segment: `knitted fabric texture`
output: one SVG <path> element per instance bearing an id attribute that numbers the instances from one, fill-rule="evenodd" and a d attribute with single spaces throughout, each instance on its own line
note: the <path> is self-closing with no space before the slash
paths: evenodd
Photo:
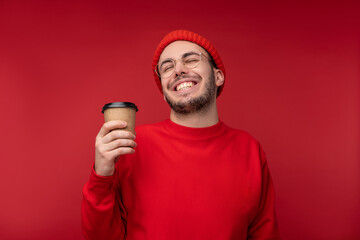
<path id="1" fill-rule="evenodd" d="M 166 46 L 175 41 L 182 40 L 192 42 L 200 46 L 206 50 L 210 54 L 216 65 L 216 68 L 220 69 L 223 73 L 225 79 L 225 69 L 222 61 L 219 54 L 211 43 L 207 39 L 200 35 L 196 33 L 186 30 L 176 30 L 167 34 L 161 41 L 156 50 L 153 58 L 153 62 L 152 66 L 154 78 L 159 89 L 162 93 L 161 81 L 158 75 L 156 74 L 155 69 L 158 63 L 161 54 Z M 217 97 L 220 95 L 223 89 L 225 82 L 219 89 Z"/>

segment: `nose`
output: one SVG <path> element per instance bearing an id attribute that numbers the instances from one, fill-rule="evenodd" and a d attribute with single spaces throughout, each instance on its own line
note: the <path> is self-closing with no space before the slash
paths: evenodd
<path id="1" fill-rule="evenodd" d="M 175 61 L 175 66 L 174 71 L 177 77 L 178 76 L 179 76 L 183 74 L 188 73 L 189 69 L 185 67 L 181 60 L 182 59 L 179 59 Z"/>

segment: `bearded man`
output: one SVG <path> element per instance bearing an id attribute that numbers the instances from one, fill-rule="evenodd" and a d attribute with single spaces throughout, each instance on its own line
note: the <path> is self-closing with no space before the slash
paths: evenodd
<path id="1" fill-rule="evenodd" d="M 259 143 L 246 132 L 229 127 L 219 120 L 216 101 L 224 88 L 225 76 L 225 69 L 218 52 L 208 40 L 198 34 L 185 30 L 176 30 L 166 35 L 161 41 L 154 55 L 153 66 L 155 80 L 171 110 L 169 119 L 159 123 L 140 126 L 136 129 L 136 136 L 129 131 L 120 130 L 126 127 L 126 122 L 116 121 L 109 121 L 102 126 L 96 138 L 95 151 L 95 160 L 89 181 L 84 185 L 82 207 L 82 229 L 86 239 L 152 239 L 156 240 L 185 239 L 215 240 L 280 239 L 274 204 L 274 190 L 265 155 Z"/>

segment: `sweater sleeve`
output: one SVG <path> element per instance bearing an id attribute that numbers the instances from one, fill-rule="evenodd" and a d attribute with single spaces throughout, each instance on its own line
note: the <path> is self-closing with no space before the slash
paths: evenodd
<path id="1" fill-rule="evenodd" d="M 93 167 L 89 180 L 85 185 L 83 189 L 83 196 L 81 209 L 82 229 L 85 239 L 106 239 L 110 240 L 115 239 L 125 239 L 126 233 L 126 220 L 120 194 L 117 185 L 117 171 L 113 176 L 107 177 L 103 177 L 96 174 Z"/>
<path id="2" fill-rule="evenodd" d="M 260 156 L 262 176 L 261 183 L 261 197 L 259 206 L 257 212 L 256 216 L 250 224 L 248 230 L 248 239 L 255 240 L 280 240 L 280 235 L 275 210 L 275 193 L 273 184 L 267 163 L 265 154 L 260 145 Z"/>

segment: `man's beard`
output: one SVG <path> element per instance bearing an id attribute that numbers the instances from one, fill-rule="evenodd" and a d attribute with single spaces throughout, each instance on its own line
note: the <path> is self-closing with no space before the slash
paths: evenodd
<path id="1" fill-rule="evenodd" d="M 205 93 L 200 96 L 193 98 L 190 99 L 183 102 L 181 101 L 177 102 L 173 101 L 164 91 L 165 100 L 169 105 L 171 109 L 177 113 L 184 115 L 187 115 L 196 112 L 202 112 L 206 111 L 207 107 L 214 101 L 215 93 L 215 78 L 214 73 L 215 72 L 211 71 L 211 74 L 205 86 Z M 207 79 L 202 79 L 205 80 Z"/>

